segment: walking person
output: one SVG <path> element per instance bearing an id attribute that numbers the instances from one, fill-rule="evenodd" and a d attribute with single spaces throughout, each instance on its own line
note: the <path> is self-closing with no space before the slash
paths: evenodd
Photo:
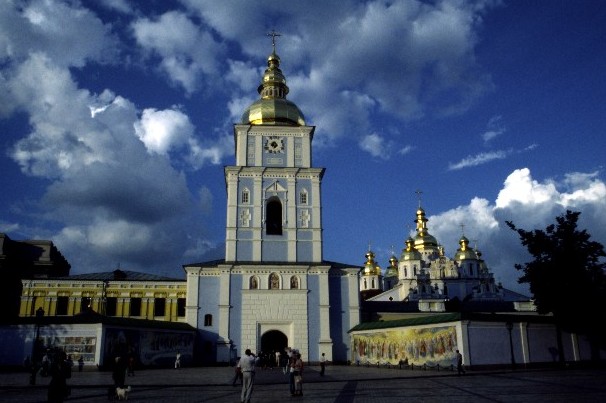
<path id="1" fill-rule="evenodd" d="M 298 353 L 294 350 L 291 350 L 289 353 L 288 367 L 289 385 L 291 396 L 295 396 L 295 374 L 296 353 Z"/>
<path id="2" fill-rule="evenodd" d="M 294 396 L 302 396 L 303 394 L 302 390 L 303 374 L 303 362 L 301 358 L 301 354 L 297 352 L 295 356 L 294 373 L 294 379 L 295 389 Z"/>
<path id="3" fill-rule="evenodd" d="M 241 403 L 250 403 L 251 398 L 253 390 L 254 382 L 255 368 L 257 361 L 255 356 L 250 349 L 245 349 L 245 356 L 241 357 L 240 362 L 240 366 L 242 373 L 242 380 Z"/>
<path id="4" fill-rule="evenodd" d="M 181 366 L 181 355 L 179 351 L 178 350 L 176 356 L 174 366 L 175 369 L 179 369 Z"/>
<path id="5" fill-rule="evenodd" d="M 459 350 L 456 350 L 456 357 L 457 373 L 458 375 L 465 374 L 465 370 L 463 368 L 463 357 Z"/>
<path id="6" fill-rule="evenodd" d="M 321 368 L 320 372 L 320 376 L 324 376 L 325 373 L 326 361 L 325 353 L 323 353 L 321 354 L 320 363 L 320 368 Z"/>

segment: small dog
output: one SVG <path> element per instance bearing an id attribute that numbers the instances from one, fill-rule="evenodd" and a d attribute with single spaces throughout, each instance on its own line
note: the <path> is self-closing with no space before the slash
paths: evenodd
<path id="1" fill-rule="evenodd" d="M 128 400 L 128 396 L 131 391 L 131 386 L 128 386 L 124 388 L 116 387 L 116 396 L 117 400 Z"/>

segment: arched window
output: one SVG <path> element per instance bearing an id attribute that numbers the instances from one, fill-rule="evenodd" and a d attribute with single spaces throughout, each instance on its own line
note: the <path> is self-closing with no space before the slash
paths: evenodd
<path id="1" fill-rule="evenodd" d="M 204 326 L 208 327 L 211 326 L 212 326 L 212 315 L 210 314 L 206 314 L 204 317 Z"/>
<path id="2" fill-rule="evenodd" d="M 300 192 L 299 199 L 299 203 L 302 205 L 307 205 L 308 203 L 308 194 L 306 189 L 304 189 Z"/>
<path id="3" fill-rule="evenodd" d="M 280 282 L 279 277 L 276 273 L 272 273 L 269 277 L 269 289 L 279 289 L 280 287 Z"/>
<path id="4" fill-rule="evenodd" d="M 293 289 L 298 289 L 299 287 L 299 281 L 297 276 L 292 276 L 290 280 L 290 288 Z"/>
<path id="5" fill-rule="evenodd" d="M 267 202 L 266 213 L 266 235 L 282 235 L 282 204 L 278 198 L 272 198 Z"/>
<path id="6" fill-rule="evenodd" d="M 258 279 L 256 276 L 252 276 L 250 277 L 249 288 L 252 289 L 258 289 Z"/>

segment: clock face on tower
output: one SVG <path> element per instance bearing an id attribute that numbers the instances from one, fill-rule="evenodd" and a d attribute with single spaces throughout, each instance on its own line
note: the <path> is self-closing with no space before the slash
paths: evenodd
<path id="1" fill-rule="evenodd" d="M 283 139 L 279 137 L 277 137 L 271 136 L 273 137 L 268 137 L 265 142 L 264 148 L 266 152 L 273 153 L 279 153 L 283 152 Z"/>

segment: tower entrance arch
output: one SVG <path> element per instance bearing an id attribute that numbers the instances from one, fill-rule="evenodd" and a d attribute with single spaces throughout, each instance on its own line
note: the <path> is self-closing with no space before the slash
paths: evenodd
<path id="1" fill-rule="evenodd" d="M 282 332 L 278 330 L 271 330 L 264 333 L 261 338 L 261 349 L 264 353 L 281 352 L 281 354 L 288 345 L 288 337 Z"/>

